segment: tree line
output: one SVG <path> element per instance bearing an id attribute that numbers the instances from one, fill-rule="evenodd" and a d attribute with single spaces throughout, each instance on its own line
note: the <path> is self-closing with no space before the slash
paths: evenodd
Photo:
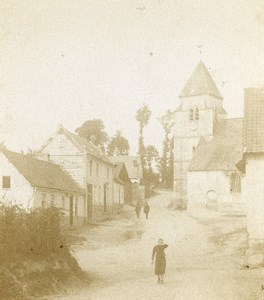
<path id="1" fill-rule="evenodd" d="M 145 145 L 144 129 L 149 123 L 151 112 L 148 106 L 145 104 L 136 111 L 135 118 L 138 123 L 139 132 L 138 139 L 138 154 L 141 160 L 143 171 L 143 184 L 147 186 L 156 186 L 158 185 L 165 188 L 172 188 L 173 184 L 173 148 L 174 150 L 173 128 L 174 124 L 173 119 L 173 111 L 168 110 L 159 120 L 164 132 L 163 139 L 163 146 L 161 155 L 154 145 Z M 86 121 L 79 127 L 75 131 L 78 135 L 88 140 L 100 148 L 102 152 L 110 156 L 129 155 L 130 148 L 128 139 L 122 135 L 122 132 L 118 130 L 115 135 L 110 137 L 105 130 L 103 120 L 99 119 L 92 119 Z"/>

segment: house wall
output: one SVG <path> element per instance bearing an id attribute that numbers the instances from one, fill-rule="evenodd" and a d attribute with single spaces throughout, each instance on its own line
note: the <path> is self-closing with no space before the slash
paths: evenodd
<path id="1" fill-rule="evenodd" d="M 113 212 L 113 166 L 83 151 L 62 133 L 57 133 L 42 150 L 42 154 L 38 157 L 45 159 L 49 157 L 50 161 L 59 164 L 65 171 L 69 173 L 72 177 L 81 187 L 86 189 L 88 183 L 92 185 L 92 221 L 103 219 L 105 215 Z M 106 192 L 105 194 L 104 188 Z"/>
<path id="2" fill-rule="evenodd" d="M 1 182 L 0 195 L 1 202 L 22 205 L 23 208 L 27 209 L 42 207 L 44 208 L 50 205 L 53 205 L 59 208 L 62 208 L 65 214 L 65 220 L 69 225 L 70 197 L 72 195 L 73 197 L 73 225 L 80 225 L 85 221 L 87 213 L 86 200 L 84 195 L 79 195 L 70 194 L 63 192 L 55 190 L 35 188 L 31 186 L 31 185 L 25 178 L 14 166 L 6 157 L 3 153 L 0 153 L 0 178 Z M 2 185 L 2 176 L 10 176 L 11 181 L 11 185 L 9 189 L 4 189 Z"/>
<path id="3" fill-rule="evenodd" d="M 37 188 L 34 195 L 34 203 L 33 207 L 40 207 L 45 208 L 49 206 L 54 206 L 58 208 L 62 209 L 65 216 L 64 220 L 66 224 L 70 224 L 70 199 L 72 196 L 73 202 L 73 211 L 72 209 L 73 217 L 73 225 L 82 225 L 86 222 L 87 212 L 87 207 L 85 195 L 78 195 L 70 193 L 59 191 L 54 191 L 46 189 L 41 189 Z"/>
<path id="4" fill-rule="evenodd" d="M 260 155 L 247 155 L 246 160 L 246 174 L 243 181 L 242 187 L 242 191 L 243 197 L 246 201 L 247 215 L 247 229 L 251 240 L 257 239 L 258 240 L 264 240 L 264 154 Z"/>
<path id="5" fill-rule="evenodd" d="M 114 212 L 118 212 L 122 211 L 124 203 L 124 185 L 121 184 L 115 181 L 114 182 Z"/>
<path id="6" fill-rule="evenodd" d="M 88 154 L 86 163 L 87 165 L 86 171 L 87 173 L 87 182 L 93 185 L 93 203 L 96 205 L 104 205 L 104 186 L 106 186 L 106 198 L 107 206 L 112 206 L 113 200 L 113 166 L 93 157 Z"/>
<path id="7" fill-rule="evenodd" d="M 0 153 L 0 201 L 6 203 L 10 202 L 13 204 L 17 204 L 22 205 L 25 209 L 29 209 L 33 205 L 34 195 L 34 189 L 27 180 L 26 180 L 6 157 L 3 153 Z M 4 189 L 2 185 L 2 180 L 3 176 L 10 176 L 11 182 L 11 187 L 8 189 Z"/>
<path id="8" fill-rule="evenodd" d="M 230 176 L 226 175 L 223 171 L 207 171 L 193 172 L 188 171 L 188 191 L 187 195 L 188 199 L 188 211 L 197 208 L 213 208 L 219 210 L 238 211 L 245 212 L 245 204 L 242 198 L 241 193 L 230 193 Z"/>
<path id="9" fill-rule="evenodd" d="M 86 163 L 85 156 L 85 152 L 80 150 L 79 148 L 63 134 L 57 133 L 47 144 L 42 150 L 41 153 L 37 157 L 40 159 L 49 160 L 61 166 L 63 170 L 67 171 L 71 176 L 79 185 L 80 187 L 85 188 L 86 186 L 86 176 L 85 163 Z"/>

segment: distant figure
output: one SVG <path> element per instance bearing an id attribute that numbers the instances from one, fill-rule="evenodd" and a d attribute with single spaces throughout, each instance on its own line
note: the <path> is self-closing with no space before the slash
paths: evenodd
<path id="1" fill-rule="evenodd" d="M 147 202 L 145 202 L 143 213 L 144 212 L 146 216 L 146 219 L 148 219 L 148 216 L 150 208 Z"/>
<path id="2" fill-rule="evenodd" d="M 161 239 L 158 240 L 158 245 L 157 245 L 153 248 L 152 255 L 152 265 L 154 262 L 154 257 L 155 259 L 155 275 L 159 276 L 158 277 L 158 284 L 163 284 L 163 278 L 165 273 L 166 263 L 166 259 L 164 249 L 168 247 L 168 245 L 163 243 L 163 240 Z"/>
<path id="3" fill-rule="evenodd" d="M 137 203 L 137 204 L 135 209 L 136 213 L 138 219 L 140 214 L 141 208 L 140 203 Z"/>

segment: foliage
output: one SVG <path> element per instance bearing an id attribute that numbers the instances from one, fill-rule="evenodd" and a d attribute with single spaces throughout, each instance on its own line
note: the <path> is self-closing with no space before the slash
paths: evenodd
<path id="1" fill-rule="evenodd" d="M 62 215 L 60 210 L 54 207 L 50 207 L 46 209 L 35 209 L 27 213 L 21 206 L 1 204 L 0 207 L 0 257 L 5 260 L 9 260 L 18 255 L 28 256 L 27 255 L 33 256 L 52 257 L 52 255 L 61 253 L 65 254 L 68 250 L 64 237 L 61 231 L 61 219 Z"/>
<path id="2" fill-rule="evenodd" d="M 143 133 L 144 127 L 148 124 L 150 116 L 151 116 L 151 112 L 146 104 L 144 104 L 141 108 L 137 110 L 136 115 L 136 120 L 138 121 L 139 125 L 139 130 L 138 149 L 138 155 L 140 155 L 143 171 L 143 180 L 145 180 L 146 164 L 146 150 L 144 144 L 144 140 Z"/>
<path id="3" fill-rule="evenodd" d="M 151 145 L 148 145 L 146 148 L 146 159 L 147 167 L 146 165 L 147 170 L 153 171 L 153 169 L 156 170 L 158 169 L 160 160 L 159 153 L 155 146 Z"/>
<path id="4" fill-rule="evenodd" d="M 83 279 L 81 270 L 76 260 L 71 254 L 65 238 L 62 232 L 61 221 L 62 215 L 61 210 L 55 207 L 50 207 L 46 209 L 35 209 L 28 212 L 18 205 L 8 205 L 0 204 L 0 260 L 1 264 L 0 269 L 0 299 L 41 299 L 45 294 L 58 292 L 65 289 L 68 285 L 74 281 L 81 283 Z"/>
<path id="5" fill-rule="evenodd" d="M 106 132 L 105 131 L 105 127 L 103 121 L 100 119 L 94 119 L 92 120 L 88 120 L 82 124 L 82 126 L 76 129 L 75 132 L 80 136 L 92 142 L 97 146 L 103 151 L 105 151 L 105 144 L 108 140 L 108 136 Z"/>
<path id="6" fill-rule="evenodd" d="M 116 135 L 113 137 L 111 139 L 108 145 L 107 150 L 107 154 L 111 156 L 120 155 L 128 155 L 129 153 L 129 143 L 127 139 L 121 135 L 121 131 L 117 131 Z"/>
<path id="7" fill-rule="evenodd" d="M 161 178 L 162 180 L 162 184 L 165 188 L 169 188 L 173 186 L 173 159 L 174 141 L 173 137 L 172 130 L 174 126 L 173 113 L 172 111 L 168 110 L 162 117 L 160 120 L 164 131 L 163 150 L 160 167 Z"/>

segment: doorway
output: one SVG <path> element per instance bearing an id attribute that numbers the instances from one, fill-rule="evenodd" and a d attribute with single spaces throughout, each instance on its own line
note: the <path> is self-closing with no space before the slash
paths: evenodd
<path id="1" fill-rule="evenodd" d="M 88 183 L 87 186 L 87 214 L 88 222 L 91 222 L 92 220 L 92 211 L 93 195 L 93 185 Z"/>
<path id="2" fill-rule="evenodd" d="M 70 196 L 69 211 L 69 221 L 70 225 L 73 225 L 73 196 Z"/>
<path id="3" fill-rule="evenodd" d="M 107 210 L 107 187 L 108 186 L 104 185 L 104 212 L 108 211 Z"/>

